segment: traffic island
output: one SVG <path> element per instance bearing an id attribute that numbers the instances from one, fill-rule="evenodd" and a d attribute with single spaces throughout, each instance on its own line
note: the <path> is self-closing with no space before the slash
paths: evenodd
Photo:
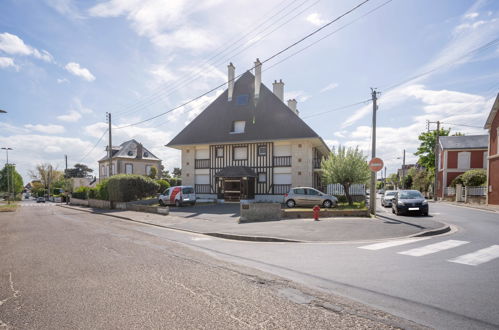
<path id="1" fill-rule="evenodd" d="M 319 219 L 324 218 L 354 217 L 370 217 L 368 209 L 321 209 L 319 215 Z M 313 219 L 313 209 L 281 209 L 281 217 L 284 219 L 301 219 L 299 218 L 308 219 Z"/>

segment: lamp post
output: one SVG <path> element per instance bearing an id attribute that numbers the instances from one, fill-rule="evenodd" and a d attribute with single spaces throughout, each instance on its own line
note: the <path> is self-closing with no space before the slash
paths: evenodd
<path id="1" fill-rule="evenodd" d="M 405 157 L 406 151 L 404 148 L 403 153 L 403 157 L 397 157 L 397 159 L 403 159 L 402 168 L 402 174 L 401 185 L 402 189 L 405 189 Z"/>
<path id="2" fill-rule="evenodd" d="M 3 147 L 0 149 L 5 150 L 6 150 L 6 165 L 7 175 L 8 197 L 8 204 L 10 204 L 10 179 L 9 170 L 10 172 L 8 157 L 8 151 L 13 149 L 9 147 Z"/>

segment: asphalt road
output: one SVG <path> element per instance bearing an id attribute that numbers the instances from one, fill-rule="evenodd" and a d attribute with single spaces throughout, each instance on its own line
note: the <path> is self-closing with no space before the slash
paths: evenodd
<path id="1" fill-rule="evenodd" d="M 216 252 L 203 244 L 212 245 L 218 249 L 244 248 L 261 250 L 265 245 L 234 242 L 168 230 L 109 217 L 56 207 L 52 203 L 40 204 L 25 201 L 16 213 L 0 213 L 0 327 L 11 329 L 109 329 L 113 328 L 128 329 L 235 329 L 258 328 L 278 329 L 391 328 L 395 327 L 420 328 L 418 325 L 321 290 L 314 290 L 267 273 L 207 256 L 206 251 Z M 290 249 L 285 259 L 289 259 L 293 246 L 282 246 Z"/>

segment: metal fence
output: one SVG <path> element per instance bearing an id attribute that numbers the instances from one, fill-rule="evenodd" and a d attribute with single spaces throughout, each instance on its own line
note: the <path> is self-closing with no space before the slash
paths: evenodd
<path id="1" fill-rule="evenodd" d="M 444 195 L 447 196 L 455 196 L 456 192 L 456 189 L 453 187 L 445 187 L 444 190 Z"/>
<path id="2" fill-rule="evenodd" d="M 340 196 L 341 195 L 345 195 L 345 193 L 344 189 L 342 185 L 337 183 L 338 184 L 328 184 L 327 187 L 327 194 L 332 195 Z M 354 196 L 355 195 L 365 195 L 366 193 L 365 185 L 363 184 L 354 184 L 349 187 L 349 191 L 350 195 Z"/>
<path id="3" fill-rule="evenodd" d="M 486 196 L 487 192 L 487 187 L 465 187 L 467 195 L 470 196 Z"/>

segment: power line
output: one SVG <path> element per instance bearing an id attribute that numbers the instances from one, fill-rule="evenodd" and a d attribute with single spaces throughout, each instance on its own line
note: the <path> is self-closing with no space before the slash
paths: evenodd
<path id="1" fill-rule="evenodd" d="M 102 135 L 92 148 L 82 157 L 78 163 L 80 163 L 94 150 L 103 138 L 107 132 L 108 130 L 107 128 L 103 133 Z"/>
<path id="2" fill-rule="evenodd" d="M 317 116 L 327 113 L 332 112 L 343 110 L 354 106 L 364 104 L 371 101 L 371 99 L 367 99 L 367 100 L 362 101 L 339 107 L 328 110 L 321 112 L 302 117 L 302 119 L 306 119 Z"/>
<path id="3" fill-rule="evenodd" d="M 327 23 L 288 46 L 276 53 L 265 59 L 265 60 L 260 63 L 263 64 L 271 60 L 309 38 L 316 34 L 325 28 L 336 22 L 347 15 L 359 8 L 370 0 L 364 0 L 364 1 L 344 13 L 336 18 Z M 227 83 L 225 82 L 221 84 L 198 96 L 175 107 L 165 112 L 161 113 L 157 115 L 141 121 L 127 125 L 121 126 L 115 128 L 118 129 L 138 125 L 160 117 L 185 106 L 212 92 L 225 85 Z M 243 74 L 240 74 L 234 78 L 235 80 Z M 255 68 L 253 66 L 250 70 Z"/>
<path id="4" fill-rule="evenodd" d="M 478 128 L 483 129 L 483 126 L 476 126 L 463 124 L 459 124 L 444 122 L 439 122 L 442 124 L 453 126 L 458 126 L 474 128 Z"/>

